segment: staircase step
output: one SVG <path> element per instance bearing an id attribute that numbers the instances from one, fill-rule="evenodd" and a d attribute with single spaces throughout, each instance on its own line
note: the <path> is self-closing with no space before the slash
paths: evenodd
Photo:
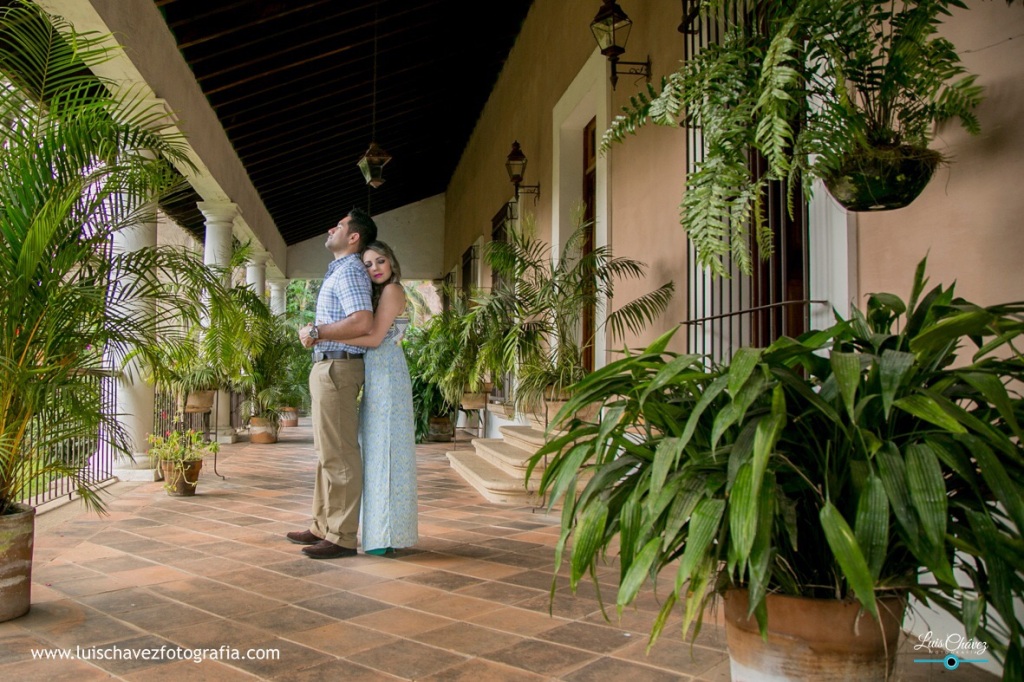
<path id="1" fill-rule="evenodd" d="M 499 429 L 505 441 L 510 444 L 528 451 L 531 454 L 536 452 L 546 441 L 543 429 L 539 429 L 531 426 L 516 425 L 512 426 L 503 426 Z"/>
<path id="2" fill-rule="evenodd" d="M 510 475 L 476 453 L 469 451 L 451 451 L 446 454 L 452 467 L 486 499 L 497 504 L 522 505 L 537 505 L 542 501 L 533 484 L 529 490 L 524 484 L 523 478 Z"/>
<path id="3" fill-rule="evenodd" d="M 474 439 L 473 444 L 477 454 L 506 473 L 521 480 L 525 477 L 529 459 L 534 451 L 524 449 L 501 439 Z M 543 466 L 535 467 L 532 475 L 533 481 L 538 483 L 543 472 Z"/>

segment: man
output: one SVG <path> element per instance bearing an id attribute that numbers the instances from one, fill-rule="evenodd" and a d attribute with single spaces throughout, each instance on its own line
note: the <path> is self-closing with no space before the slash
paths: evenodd
<path id="1" fill-rule="evenodd" d="M 371 283 L 360 256 L 364 245 L 376 240 L 377 228 L 370 215 L 354 207 L 337 225 L 329 230 L 325 246 L 335 256 L 327 270 L 317 301 L 315 323 L 298 330 L 304 347 L 313 348 L 314 364 L 309 378 L 315 446 L 319 455 L 312 507 L 312 521 L 309 530 L 288 532 L 286 536 L 293 543 L 307 545 L 301 552 L 314 559 L 330 559 L 355 555 L 362 489 L 362 461 L 358 438 L 357 398 L 364 380 L 363 349 L 330 339 L 354 338 L 368 333 L 372 327 Z"/>

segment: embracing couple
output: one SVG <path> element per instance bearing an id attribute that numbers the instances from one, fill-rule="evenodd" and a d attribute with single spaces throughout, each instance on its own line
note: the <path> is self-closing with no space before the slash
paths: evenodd
<path id="1" fill-rule="evenodd" d="M 377 226 L 367 213 L 355 208 L 329 231 L 325 245 L 333 255 L 317 299 L 315 323 L 298 330 L 304 346 L 312 349 L 314 363 L 310 375 L 314 445 L 318 455 L 310 529 L 286 533 L 289 541 L 307 546 L 301 552 L 314 559 L 329 559 L 356 555 L 360 523 L 363 552 L 378 555 L 415 544 L 418 539 L 415 446 L 410 376 L 395 321 L 406 308 L 406 297 L 400 282 L 400 267 L 390 247 L 377 240 Z"/>

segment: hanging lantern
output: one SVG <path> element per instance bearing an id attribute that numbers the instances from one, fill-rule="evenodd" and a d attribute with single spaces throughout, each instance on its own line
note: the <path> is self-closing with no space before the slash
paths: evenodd
<path id="1" fill-rule="evenodd" d="M 367 150 L 357 164 L 361 171 L 367 184 L 374 188 L 381 186 L 384 182 L 382 175 L 383 167 L 393 158 L 373 140 Z"/>

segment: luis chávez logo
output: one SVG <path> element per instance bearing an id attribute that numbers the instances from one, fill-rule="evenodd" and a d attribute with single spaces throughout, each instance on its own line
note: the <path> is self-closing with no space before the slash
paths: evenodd
<path id="1" fill-rule="evenodd" d="M 956 670 L 962 663 L 988 663 L 988 658 L 977 658 L 987 652 L 987 644 L 976 639 L 968 638 L 957 634 L 949 635 L 944 639 L 934 638 L 933 633 L 929 632 L 919 635 L 919 643 L 914 645 L 914 651 L 924 650 L 931 653 L 935 650 L 946 650 L 946 654 L 940 658 L 915 658 L 914 663 L 936 663 L 941 664 L 948 670 Z"/>

